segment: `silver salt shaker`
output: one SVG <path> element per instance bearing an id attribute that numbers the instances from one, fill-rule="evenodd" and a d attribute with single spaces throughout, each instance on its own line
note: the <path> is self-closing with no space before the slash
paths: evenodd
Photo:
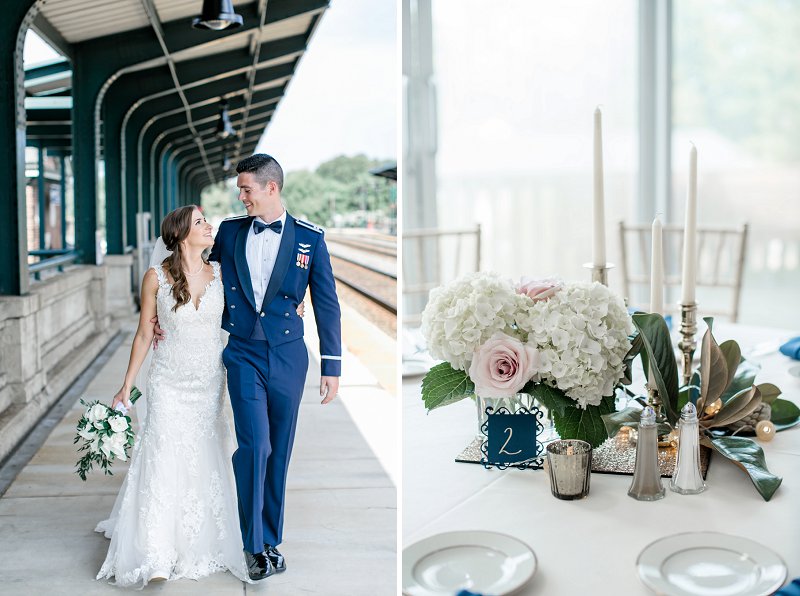
<path id="1" fill-rule="evenodd" d="M 679 424 L 678 449 L 676 466 L 670 484 L 670 489 L 681 494 L 697 494 L 703 492 L 707 487 L 702 477 L 700 466 L 699 424 L 695 405 L 689 401 L 681 411 L 681 418 Z"/>
<path id="2" fill-rule="evenodd" d="M 636 459 L 633 479 L 627 495 L 637 500 L 648 501 L 659 500 L 665 496 L 665 490 L 661 482 L 661 476 L 658 461 L 658 441 L 655 411 L 652 406 L 648 406 L 643 409 L 640 420 L 637 443 Z"/>

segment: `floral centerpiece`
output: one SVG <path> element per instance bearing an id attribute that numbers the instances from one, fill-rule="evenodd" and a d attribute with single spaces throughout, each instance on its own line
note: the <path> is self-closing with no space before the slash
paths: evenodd
<path id="1" fill-rule="evenodd" d="M 471 396 L 503 398 L 526 392 L 552 412 L 556 429 L 562 438 L 582 439 L 597 447 L 608 437 L 601 415 L 615 412 L 614 390 L 624 378 L 630 359 L 632 323 L 622 300 L 600 283 L 567 283 L 554 279 L 534 280 L 523 278 L 518 285 L 494 273 L 478 273 L 468 275 L 432 291 L 422 317 L 422 331 L 432 356 L 445 361 L 431 369 L 424 379 L 422 395 L 428 411 Z"/>

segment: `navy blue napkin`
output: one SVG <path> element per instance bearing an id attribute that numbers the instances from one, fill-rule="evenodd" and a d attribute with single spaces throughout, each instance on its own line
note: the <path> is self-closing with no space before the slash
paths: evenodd
<path id="1" fill-rule="evenodd" d="M 481 594 L 475 593 L 465 589 L 462 589 L 461 591 L 456 594 L 456 596 L 482 596 Z"/>
<path id="2" fill-rule="evenodd" d="M 800 596 L 800 579 L 799 577 L 776 592 L 774 596 Z"/>
<path id="3" fill-rule="evenodd" d="M 800 337 L 797 337 L 790 340 L 784 344 L 780 347 L 780 352 L 789 357 L 795 359 L 800 360 Z"/>

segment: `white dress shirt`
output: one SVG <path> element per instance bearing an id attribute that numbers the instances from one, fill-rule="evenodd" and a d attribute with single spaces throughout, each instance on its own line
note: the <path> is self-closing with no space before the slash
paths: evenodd
<path id="1" fill-rule="evenodd" d="M 266 229 L 259 234 L 255 234 L 253 226 L 251 224 L 246 243 L 246 254 L 257 310 L 260 310 L 276 260 L 286 220 L 286 210 L 275 221 L 281 221 L 282 225 L 281 233 L 277 233 L 270 229 Z M 265 224 L 271 224 L 258 217 L 252 221 L 260 221 Z"/>

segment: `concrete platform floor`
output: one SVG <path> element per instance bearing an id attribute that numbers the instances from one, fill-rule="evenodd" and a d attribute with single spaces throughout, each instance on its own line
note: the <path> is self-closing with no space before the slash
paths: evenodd
<path id="1" fill-rule="evenodd" d="M 289 570 L 254 585 L 244 584 L 228 573 L 219 573 L 198 581 L 180 580 L 148 585 L 144 592 L 168 595 L 235 595 L 263 593 L 276 595 L 323 594 L 327 596 L 374 596 L 396 594 L 396 489 L 386 472 L 386 457 L 382 466 L 359 431 L 341 399 L 323 407 L 319 403 L 319 366 L 312 357 L 289 475 L 283 549 Z M 0 500 L 0 594 L 21 595 L 72 595 L 119 594 L 122 589 L 94 580 L 110 542 L 93 530 L 98 521 L 108 516 L 124 476 L 126 465 L 117 465 L 113 477 L 96 473 L 83 483 L 73 471 L 77 453 L 72 442 L 75 424 L 83 411 L 77 400 Z M 127 336 L 82 395 L 87 399 L 99 399 L 108 402 L 119 386 L 128 360 L 133 320 L 126 325 Z M 363 388 L 362 372 L 351 382 L 345 369 L 340 392 L 347 395 L 349 384 Z M 314 334 L 310 324 L 306 332 Z"/>

